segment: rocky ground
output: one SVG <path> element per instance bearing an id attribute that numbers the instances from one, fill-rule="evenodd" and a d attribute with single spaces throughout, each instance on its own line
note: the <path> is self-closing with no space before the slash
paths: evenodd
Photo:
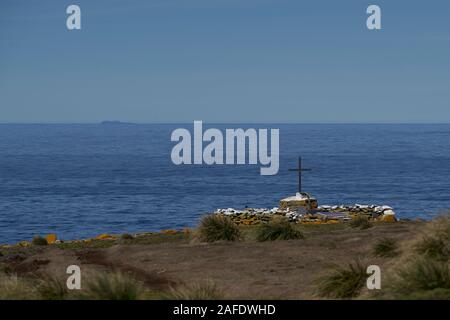
<path id="1" fill-rule="evenodd" d="M 373 253 L 373 246 L 380 239 L 388 238 L 397 240 L 401 245 L 416 237 L 426 223 L 418 221 L 389 223 L 376 223 L 373 227 L 363 230 L 342 224 L 299 226 L 306 239 L 265 242 L 257 242 L 253 236 L 255 227 L 251 226 L 242 227 L 244 236 L 241 241 L 231 242 L 201 243 L 189 232 L 168 232 L 143 235 L 130 239 L 108 239 L 77 243 L 64 243 L 41 246 L 0 248 L 0 268 L 9 274 L 14 274 L 21 278 L 40 278 L 55 277 L 66 280 L 66 267 L 74 264 L 81 267 L 83 277 L 95 272 L 120 271 L 131 275 L 156 292 L 181 284 L 198 283 L 211 280 L 224 292 L 224 298 L 239 299 L 318 299 L 316 280 L 327 273 L 333 265 L 345 265 L 352 261 L 359 260 L 380 266 L 382 271 L 390 265 L 392 259 L 376 257 Z"/>

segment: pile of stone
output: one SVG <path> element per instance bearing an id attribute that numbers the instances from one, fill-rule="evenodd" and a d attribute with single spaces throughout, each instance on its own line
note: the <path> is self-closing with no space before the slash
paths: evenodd
<path id="1" fill-rule="evenodd" d="M 365 217 L 370 220 L 396 222 L 395 213 L 392 208 L 388 206 L 366 205 L 355 204 L 350 206 L 344 205 L 337 206 L 323 205 L 313 209 L 299 208 L 281 208 L 275 207 L 271 209 L 263 208 L 247 208 L 243 210 L 239 210 L 232 208 L 222 209 L 218 209 L 213 213 L 229 216 L 236 224 L 253 225 L 269 221 L 276 216 L 284 216 L 293 222 L 305 224 L 323 224 L 342 223 L 350 220 L 356 217 Z"/>

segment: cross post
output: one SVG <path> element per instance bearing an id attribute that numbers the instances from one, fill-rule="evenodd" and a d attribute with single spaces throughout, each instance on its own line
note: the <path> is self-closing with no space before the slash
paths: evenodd
<path id="1" fill-rule="evenodd" d="M 293 171 L 298 172 L 298 192 L 301 193 L 302 191 L 302 172 L 305 171 L 311 171 L 311 169 L 306 169 L 302 168 L 302 159 L 300 156 L 298 159 L 298 167 L 294 169 L 289 169 L 289 171 Z"/>

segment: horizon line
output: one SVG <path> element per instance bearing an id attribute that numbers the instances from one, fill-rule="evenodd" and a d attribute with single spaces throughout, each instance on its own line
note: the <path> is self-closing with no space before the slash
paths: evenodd
<path id="1" fill-rule="evenodd" d="M 185 124 L 192 124 L 196 121 L 201 121 L 207 124 L 265 124 L 278 125 L 276 124 L 284 125 L 288 124 L 297 125 L 332 125 L 330 124 L 339 125 L 352 125 L 356 124 L 369 125 L 450 125 L 450 122 L 407 122 L 385 121 L 351 121 L 347 122 L 343 121 L 330 121 L 326 122 L 312 121 L 297 122 L 285 121 L 276 121 L 272 122 L 262 121 L 206 121 L 202 120 L 182 121 L 165 121 L 143 122 L 124 121 L 116 120 L 106 120 L 102 121 L 87 121 L 83 122 L 55 121 L 18 122 L 0 122 L 0 125 L 112 125 L 110 126 L 119 125 L 162 125 Z"/>

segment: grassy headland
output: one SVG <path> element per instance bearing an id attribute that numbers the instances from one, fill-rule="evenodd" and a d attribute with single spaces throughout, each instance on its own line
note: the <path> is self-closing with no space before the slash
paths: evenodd
<path id="1" fill-rule="evenodd" d="M 0 299 L 218 299 L 222 298 L 239 299 L 320 299 L 324 298 L 389 299 L 450 299 L 449 249 L 450 245 L 450 215 L 429 222 L 417 221 L 404 221 L 391 223 L 375 222 L 368 227 L 352 224 L 301 225 L 277 221 L 260 226 L 236 226 L 224 217 L 204 217 L 196 229 L 175 230 L 131 235 L 102 235 L 94 239 L 59 243 L 45 244 L 41 237 L 30 243 L 0 248 Z M 82 289 L 70 291 L 65 286 L 67 265 L 80 265 L 82 272 Z M 382 273 L 382 290 L 367 290 L 365 272 L 367 265 L 379 265 Z"/>

